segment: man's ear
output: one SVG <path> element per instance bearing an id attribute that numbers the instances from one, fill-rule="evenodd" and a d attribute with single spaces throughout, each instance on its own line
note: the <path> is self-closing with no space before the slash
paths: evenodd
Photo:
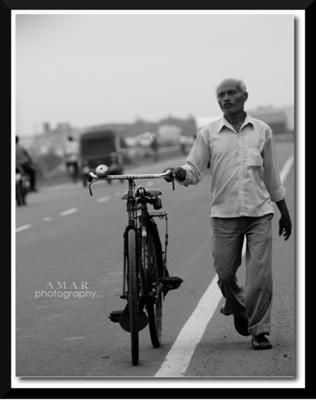
<path id="1" fill-rule="evenodd" d="M 246 102 L 248 98 L 248 92 L 244 92 L 243 94 L 244 98 L 245 103 Z"/>

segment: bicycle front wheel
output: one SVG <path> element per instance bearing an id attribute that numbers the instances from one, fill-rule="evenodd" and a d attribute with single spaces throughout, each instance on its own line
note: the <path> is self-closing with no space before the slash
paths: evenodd
<path id="1" fill-rule="evenodd" d="M 147 304 L 148 320 L 151 340 L 153 347 L 158 348 L 161 344 L 162 322 L 162 314 L 163 294 L 159 287 L 159 280 L 161 269 L 158 265 L 157 251 L 152 233 L 148 230 L 146 239 L 143 244 L 143 259 L 145 270 L 147 273 L 147 293 L 150 294 L 150 299 Z"/>
<path id="2" fill-rule="evenodd" d="M 139 359 L 139 336 L 137 322 L 139 307 L 138 275 L 137 272 L 136 249 L 136 234 L 134 230 L 130 230 L 128 233 L 128 298 L 130 321 L 131 347 L 132 365 L 138 365 Z"/>

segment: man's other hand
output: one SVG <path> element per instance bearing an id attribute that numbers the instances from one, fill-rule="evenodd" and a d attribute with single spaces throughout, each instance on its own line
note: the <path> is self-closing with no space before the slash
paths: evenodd
<path id="1" fill-rule="evenodd" d="M 292 228 L 292 225 L 290 217 L 288 213 L 283 213 L 285 214 L 281 214 L 281 217 L 279 221 L 279 236 L 283 235 L 285 240 L 286 240 L 290 237 Z"/>

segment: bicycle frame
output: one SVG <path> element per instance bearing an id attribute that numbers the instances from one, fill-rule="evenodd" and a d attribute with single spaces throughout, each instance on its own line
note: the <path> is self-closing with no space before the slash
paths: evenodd
<path id="1" fill-rule="evenodd" d="M 167 260 L 168 232 L 168 215 L 166 211 L 154 212 L 149 213 L 146 202 L 137 204 L 136 193 L 137 188 L 135 182 L 136 179 L 154 179 L 163 178 L 169 176 L 168 172 L 160 174 L 135 174 L 113 175 L 108 175 L 104 177 L 99 177 L 93 173 L 89 173 L 93 180 L 89 184 L 89 190 L 91 197 L 92 195 L 91 185 L 97 181 L 112 180 L 128 180 L 127 203 L 128 223 L 123 235 L 124 241 L 124 247 L 123 252 L 124 256 L 123 267 L 123 285 L 121 298 L 126 299 L 127 297 L 126 283 L 127 271 L 127 267 L 126 263 L 128 250 L 127 240 L 127 234 L 130 229 L 134 229 L 135 231 L 137 240 L 146 235 L 146 229 L 147 221 L 154 217 L 165 218 L 166 224 L 166 229 L 164 246 L 164 250 L 162 250 L 163 262 L 163 268 L 165 268 Z M 142 270 L 138 271 L 141 281 L 141 295 L 144 296 L 145 294 L 143 290 L 144 285 L 143 284 L 144 275 Z M 174 181 L 173 179 L 172 184 L 174 191 Z M 140 256 L 138 253 L 138 259 Z"/>
<path id="2" fill-rule="evenodd" d="M 131 352 L 133 365 L 137 365 L 139 361 L 139 332 L 148 324 L 153 347 L 160 347 L 162 308 L 165 285 L 168 274 L 166 262 L 168 239 L 168 220 L 166 211 L 159 211 L 149 212 L 147 204 L 152 204 L 155 210 L 160 210 L 162 206 L 159 198 L 160 192 L 136 186 L 134 179 L 152 179 L 170 177 L 170 171 L 160 174 L 106 175 L 107 171 L 106 167 L 100 165 L 96 170 L 99 176 L 93 173 L 89 173 L 93 179 L 89 184 L 89 191 L 92 196 L 91 184 L 100 180 L 128 180 L 128 192 L 121 197 L 127 201 L 126 207 L 128 216 L 128 223 L 123 236 L 123 285 L 121 298 L 127 300 L 127 304 L 123 311 L 113 312 L 116 316 L 112 322 L 119 322 L 121 327 L 131 334 Z M 165 248 L 163 251 L 157 227 L 153 221 L 153 217 L 166 218 Z M 174 190 L 174 176 L 171 176 L 172 181 Z"/>

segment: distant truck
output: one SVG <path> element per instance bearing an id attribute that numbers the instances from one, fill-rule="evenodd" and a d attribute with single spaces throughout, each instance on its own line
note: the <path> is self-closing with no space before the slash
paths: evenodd
<path id="1" fill-rule="evenodd" d="M 85 187 L 89 178 L 89 172 L 95 169 L 100 164 L 106 164 L 109 168 L 109 174 L 122 174 L 124 169 L 119 137 L 114 131 L 104 129 L 88 130 L 80 136 L 80 147 L 81 175 L 83 184 Z"/>

